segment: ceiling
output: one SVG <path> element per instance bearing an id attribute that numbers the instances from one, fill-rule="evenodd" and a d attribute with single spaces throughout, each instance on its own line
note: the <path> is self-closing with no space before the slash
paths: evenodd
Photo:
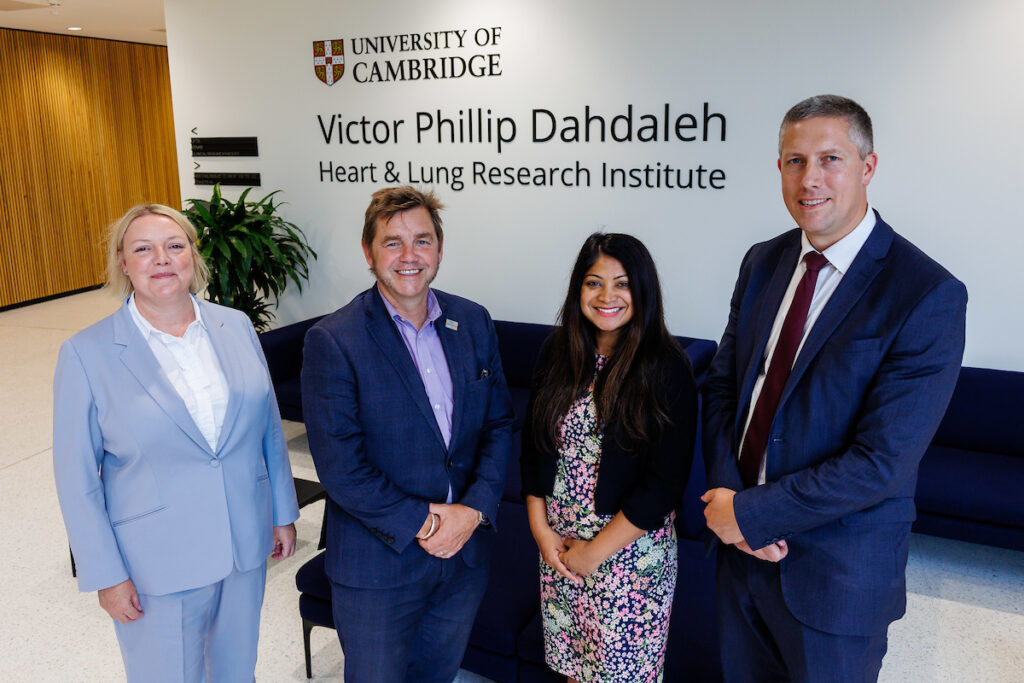
<path id="1" fill-rule="evenodd" d="M 108 39 L 147 44 L 166 45 L 163 0 L 0 0 L 0 27 L 76 36 Z M 82 31 L 68 31 L 69 26 L 80 26 Z"/>

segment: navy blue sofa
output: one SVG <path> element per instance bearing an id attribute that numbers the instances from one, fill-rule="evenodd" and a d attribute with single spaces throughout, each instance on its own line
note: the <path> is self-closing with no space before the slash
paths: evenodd
<path id="1" fill-rule="evenodd" d="M 545 666 L 539 603 L 539 556 L 530 531 L 525 506 L 520 494 L 519 454 L 521 429 L 534 368 L 540 347 L 552 328 L 546 325 L 496 321 L 501 357 L 515 412 L 513 455 L 497 521 L 498 537 L 492 558 L 491 578 L 475 622 L 462 668 L 501 682 L 564 681 Z M 704 465 L 698 447 L 686 493 L 677 514 L 676 525 L 679 538 L 679 571 L 666 656 L 665 681 L 713 681 L 721 679 L 714 591 L 714 557 L 706 554 L 703 540 L 704 522 L 699 496 L 705 491 Z M 714 341 L 677 337 L 690 358 L 700 383 L 717 347 Z"/>
<path id="2" fill-rule="evenodd" d="M 919 515 L 913 529 L 917 532 L 1024 551 L 1024 420 L 1020 409 L 1024 398 L 1024 373 L 963 367 L 947 413 L 920 465 L 916 499 Z M 538 559 L 521 497 L 518 458 L 519 434 L 536 356 L 551 327 L 545 325 L 496 321 L 501 355 L 516 414 L 514 455 L 497 520 L 499 532 L 492 563 L 491 581 L 478 614 L 463 667 L 498 681 L 559 681 L 544 665 L 539 610 Z M 702 539 L 705 532 L 699 495 L 706 489 L 703 461 L 698 447 L 686 493 L 676 519 L 679 542 L 679 574 L 666 657 L 665 681 L 712 681 L 720 679 L 717 627 L 714 605 L 714 558 L 706 556 Z M 300 382 L 302 338 L 319 316 L 260 335 L 284 418 L 302 420 Z M 300 604 L 313 624 L 330 626 L 329 590 L 320 554 L 299 571 Z M 680 337 L 700 383 L 716 348 L 715 342 Z"/>
<path id="3" fill-rule="evenodd" d="M 920 465 L 916 497 L 918 517 L 913 530 L 922 533 L 1017 550 L 1024 550 L 1024 372 L 963 367 L 946 414 Z"/>
<path id="4" fill-rule="evenodd" d="M 262 333 L 258 336 L 267 360 L 268 368 L 275 391 L 282 419 L 303 422 L 301 391 L 302 348 L 306 332 L 324 316 L 318 316 Z"/>

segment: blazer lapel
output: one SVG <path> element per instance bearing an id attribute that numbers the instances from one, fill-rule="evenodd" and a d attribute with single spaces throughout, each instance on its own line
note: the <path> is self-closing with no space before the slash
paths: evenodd
<path id="1" fill-rule="evenodd" d="M 199 304 L 204 324 L 209 335 L 215 353 L 225 377 L 228 390 L 228 401 L 217 445 L 218 451 L 224 446 L 232 428 L 236 423 L 241 407 L 242 398 L 245 394 L 245 374 L 240 363 L 240 350 L 232 347 L 225 322 L 218 309 L 201 300 Z"/>
<path id="2" fill-rule="evenodd" d="M 134 376 L 150 396 L 168 416 L 187 436 L 208 453 L 212 453 L 208 444 L 189 413 L 183 401 L 162 371 L 148 344 L 132 318 L 127 305 L 123 305 L 114 318 L 114 336 L 113 343 L 123 347 L 119 359 Z"/>
<path id="3" fill-rule="evenodd" d="M 789 375 L 778 405 L 783 405 L 794 387 L 824 344 L 835 331 L 867 289 L 871 282 L 883 268 L 885 259 L 893 240 L 894 231 L 878 217 L 873 231 L 857 255 L 809 333 Z"/>
<path id="4" fill-rule="evenodd" d="M 737 437 L 741 434 L 749 411 L 749 401 L 763 361 L 764 352 L 769 339 L 774 322 L 798 261 L 801 249 L 799 237 L 799 232 L 795 232 L 796 238 L 794 243 L 784 249 L 779 259 L 761 298 L 756 307 L 758 311 L 753 345 L 747 358 L 747 364 L 742 374 L 743 382 L 739 395 L 741 399 L 739 404 L 742 409 L 737 411 L 735 428 Z"/>
<path id="5" fill-rule="evenodd" d="M 465 396 L 465 386 L 475 378 L 468 376 L 464 360 L 473 357 L 469 347 L 468 332 L 465 328 L 459 330 L 459 320 L 448 316 L 448 303 L 442 295 L 435 290 L 442 312 L 435 324 L 445 355 L 453 386 L 453 403 L 452 432 L 449 445 L 455 444 L 462 427 L 463 403 Z M 449 327 L 448 320 L 452 321 L 453 325 Z"/>
<path id="6" fill-rule="evenodd" d="M 379 347 L 384 357 L 392 364 L 413 401 L 431 428 L 443 447 L 444 441 L 430 405 L 421 379 L 406 345 L 383 303 L 375 286 L 366 293 L 367 300 L 365 308 L 367 317 L 367 330 L 370 336 Z"/>

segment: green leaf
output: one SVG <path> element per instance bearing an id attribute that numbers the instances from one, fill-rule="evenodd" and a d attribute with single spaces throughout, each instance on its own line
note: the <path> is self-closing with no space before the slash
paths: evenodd
<path id="1" fill-rule="evenodd" d="M 274 201 L 281 190 L 274 190 L 257 201 L 248 200 L 253 188 L 245 188 L 235 203 L 224 197 L 219 184 L 214 186 L 210 199 L 188 199 L 186 214 L 200 233 L 199 250 L 212 273 L 206 294 L 210 300 L 245 311 L 258 331 L 266 329 L 273 317 L 271 309 L 291 281 L 300 293 L 309 275 L 308 259 L 315 259 L 319 256 L 309 245 L 303 229 L 279 215 L 280 208 L 287 202 Z"/>
<path id="2" fill-rule="evenodd" d="M 249 248 L 246 243 L 237 237 L 233 236 L 230 239 L 231 243 L 235 246 L 235 248 L 244 258 L 249 259 Z"/>

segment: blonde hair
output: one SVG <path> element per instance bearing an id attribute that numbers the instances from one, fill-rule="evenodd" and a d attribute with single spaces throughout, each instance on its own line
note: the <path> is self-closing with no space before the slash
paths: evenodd
<path id="1" fill-rule="evenodd" d="M 133 285 L 121 266 L 124 235 L 133 221 L 145 215 L 159 215 L 169 217 L 184 231 L 189 243 L 193 261 L 193 273 L 190 291 L 194 294 L 200 292 L 206 288 L 209 278 L 209 270 L 197 247 L 198 234 L 195 228 L 183 214 L 172 208 L 158 204 L 140 204 L 131 208 L 119 219 L 108 227 L 107 242 L 106 288 L 119 298 L 124 299 L 134 291 Z"/>

